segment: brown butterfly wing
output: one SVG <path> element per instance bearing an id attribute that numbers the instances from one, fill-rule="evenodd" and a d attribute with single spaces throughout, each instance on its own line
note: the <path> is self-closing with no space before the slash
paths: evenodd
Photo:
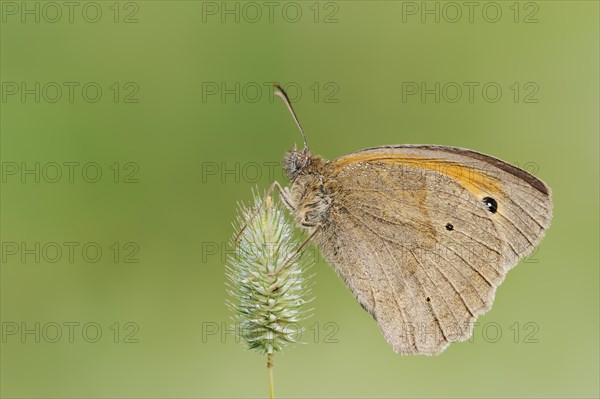
<path id="1" fill-rule="evenodd" d="M 316 239 L 324 254 L 364 307 L 378 322 L 386 339 L 396 352 L 407 354 L 433 354 L 442 352 L 449 342 L 465 340 L 472 334 L 473 320 L 491 308 L 496 288 L 503 280 L 508 270 L 533 249 L 550 223 L 552 207 L 549 189 L 542 182 L 526 172 L 489 156 L 459 148 L 424 146 L 394 146 L 369 149 L 340 158 L 326 165 L 325 189 L 333 197 L 326 222 L 317 233 Z"/>

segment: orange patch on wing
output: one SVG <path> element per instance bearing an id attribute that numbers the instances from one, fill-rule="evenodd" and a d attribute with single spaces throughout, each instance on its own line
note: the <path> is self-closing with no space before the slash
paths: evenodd
<path id="1" fill-rule="evenodd" d="M 371 163 L 378 162 L 390 164 L 402 164 L 424 169 L 434 171 L 449 177 L 457 182 L 463 187 L 478 197 L 483 197 L 490 194 L 501 193 L 501 183 L 498 179 L 472 167 L 460 163 L 442 159 L 420 157 L 410 154 L 385 153 L 381 152 L 347 156 L 335 161 L 333 165 L 337 171 L 348 165 L 366 162 Z"/>

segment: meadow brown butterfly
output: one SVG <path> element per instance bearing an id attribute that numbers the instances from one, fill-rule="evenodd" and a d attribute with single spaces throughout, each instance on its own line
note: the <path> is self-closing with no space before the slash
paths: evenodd
<path id="1" fill-rule="evenodd" d="M 292 186 L 284 189 L 275 181 L 271 187 L 279 188 L 281 200 L 293 214 L 295 221 L 309 232 L 308 240 L 313 240 L 361 304 L 375 319 L 393 350 L 402 354 L 436 354 L 442 352 L 450 342 L 466 340 L 471 336 L 475 319 L 491 308 L 496 290 L 510 269 L 541 240 L 552 219 L 552 201 L 549 187 L 528 172 L 490 156 L 466 149 L 431 145 L 393 145 L 370 148 L 330 161 L 312 155 L 307 146 L 306 137 L 286 93 L 279 85 L 275 85 L 275 94 L 284 100 L 304 138 L 304 148 L 298 151 L 295 145 L 284 157 L 284 170 Z"/>

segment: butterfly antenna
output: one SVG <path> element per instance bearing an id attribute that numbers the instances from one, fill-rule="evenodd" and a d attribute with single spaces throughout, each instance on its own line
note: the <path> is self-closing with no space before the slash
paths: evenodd
<path id="1" fill-rule="evenodd" d="M 291 104 L 291 102 L 287 94 L 283 88 L 279 84 L 275 83 L 273 84 L 274 90 L 274 94 L 282 99 L 286 105 L 292 116 L 303 137 L 304 143 L 304 151 L 308 148 L 306 136 L 304 130 L 301 125 L 297 116 Z"/>

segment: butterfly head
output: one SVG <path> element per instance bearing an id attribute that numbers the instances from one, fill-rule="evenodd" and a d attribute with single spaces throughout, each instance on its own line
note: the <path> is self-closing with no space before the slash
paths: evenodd
<path id="1" fill-rule="evenodd" d="M 283 168 L 287 176 L 290 181 L 294 181 L 298 175 L 300 175 L 305 168 L 310 164 L 312 159 L 312 155 L 306 146 L 303 150 L 298 151 L 295 143 L 291 150 L 287 151 L 283 159 Z"/>

